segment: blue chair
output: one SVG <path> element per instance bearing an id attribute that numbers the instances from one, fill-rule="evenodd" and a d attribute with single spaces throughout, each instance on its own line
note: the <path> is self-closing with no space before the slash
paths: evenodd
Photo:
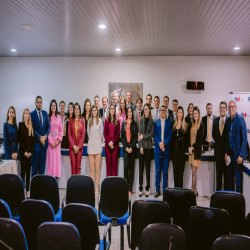
<path id="1" fill-rule="evenodd" d="M 23 229 L 19 222 L 15 220 L 7 218 L 0 218 L 0 249 L 12 249 L 17 250 L 15 249 L 22 250 L 28 250 L 25 234 Z"/>
<path id="2" fill-rule="evenodd" d="M 226 235 L 221 237 L 220 237 L 214 242 L 212 250 L 249 250 L 250 248 L 250 237 L 245 236 L 241 235 Z"/>
<path id="3" fill-rule="evenodd" d="M 111 227 L 111 225 L 109 222 L 107 226 L 104 233 L 103 240 L 100 240 L 98 224 L 97 216 L 94 209 L 91 206 L 84 204 L 69 203 L 71 204 L 66 205 L 63 210 L 62 217 L 63 222 L 67 222 L 71 223 L 76 226 L 80 234 L 81 242 L 82 249 L 95 250 L 99 246 L 101 250 L 105 250 L 110 248 L 110 241 L 107 241 L 106 238 L 108 232 Z"/>
<path id="4" fill-rule="evenodd" d="M 133 203 L 132 210 L 132 214 L 127 223 L 128 223 L 128 244 L 131 249 L 134 250 L 140 245 L 140 241 L 143 230 L 149 225 L 155 223 L 170 223 L 170 210 L 168 205 L 166 202 L 157 200 L 155 199 L 146 199 L 144 200 L 137 200 Z M 131 229 L 131 243 L 130 240 L 130 222 L 132 226 Z"/>
<path id="5" fill-rule="evenodd" d="M 211 250 L 213 243 L 218 237 L 229 234 L 229 216 L 226 210 L 216 208 L 200 207 L 192 207 L 189 212 L 189 214 L 186 231 L 187 241 L 187 250 Z"/>
<path id="6" fill-rule="evenodd" d="M 25 200 L 24 187 L 23 181 L 21 177 L 17 175 L 13 174 L 2 174 L 4 175 L 0 175 L 0 199 L 4 200 L 8 205 L 10 209 L 12 215 L 12 219 L 14 219 L 18 221 L 20 221 L 19 213 L 21 201 Z"/>
<path id="7" fill-rule="evenodd" d="M 0 217 L 3 218 L 7 218 L 11 219 L 12 217 L 10 209 L 8 205 L 4 200 L 0 199 Z"/>
<path id="8" fill-rule="evenodd" d="M 141 237 L 139 250 L 155 250 L 153 249 L 161 250 L 165 250 L 169 249 L 170 245 L 170 241 L 171 241 L 172 247 L 171 249 L 185 250 L 186 248 L 186 238 L 185 233 L 179 226 L 173 225 L 166 223 L 154 223 L 156 224 L 151 224 L 144 228 Z"/>
<path id="9" fill-rule="evenodd" d="M 27 239 L 28 247 L 30 250 L 35 249 L 37 249 L 37 231 L 40 225 L 45 222 L 54 222 L 54 212 L 52 206 L 46 201 L 29 199 L 22 202 L 20 208 L 20 222 L 24 230 Z"/>
<path id="10" fill-rule="evenodd" d="M 62 217 L 62 210 L 60 207 L 60 197 L 59 192 L 58 183 L 55 177 L 48 175 L 36 175 L 31 179 L 30 188 L 30 197 L 31 199 L 44 200 L 48 202 L 52 205 L 55 214 L 55 218 L 56 222 L 60 222 Z"/>
<path id="11" fill-rule="evenodd" d="M 212 195 L 210 203 L 210 206 L 213 207 L 224 209 L 228 212 L 230 220 L 230 230 L 231 234 L 245 234 L 245 199 L 243 195 L 237 192 L 229 191 L 217 191 Z"/>
<path id="12" fill-rule="evenodd" d="M 250 236 L 250 214 L 249 212 L 246 218 L 245 226 L 246 226 L 245 230 L 245 234 L 248 236 Z"/>
<path id="13" fill-rule="evenodd" d="M 168 188 L 164 191 L 163 196 L 163 201 L 167 202 L 170 208 L 170 215 L 173 219 L 173 224 L 180 226 L 184 231 L 186 230 L 186 226 L 188 218 L 190 208 L 193 206 L 196 206 L 196 197 L 193 191 L 189 189 L 175 187 L 173 188 Z"/>
<path id="14" fill-rule="evenodd" d="M 64 222 L 45 222 L 38 228 L 37 235 L 37 250 L 55 250 L 59 249 L 68 250 L 81 250 L 81 243 L 79 231 L 77 229 L 73 224 Z"/>
<path id="15" fill-rule="evenodd" d="M 95 208 L 95 200 L 94 183 L 91 177 L 84 175 L 73 175 L 68 179 L 66 193 L 62 201 L 62 209 L 64 208 L 64 204 L 76 203 L 85 204 L 89 205 Z"/>
<path id="16" fill-rule="evenodd" d="M 128 183 L 124 178 L 120 177 L 116 177 L 112 176 L 113 177 L 108 177 L 104 179 L 101 185 L 101 192 L 99 210 L 99 216 L 101 224 L 106 225 L 110 223 L 114 226 L 120 226 L 120 248 L 124 250 L 124 225 L 126 225 L 128 219 L 130 214 L 130 208 L 131 206 L 129 198 L 128 189 Z M 110 236 L 111 234 L 111 228 L 110 230 Z"/>

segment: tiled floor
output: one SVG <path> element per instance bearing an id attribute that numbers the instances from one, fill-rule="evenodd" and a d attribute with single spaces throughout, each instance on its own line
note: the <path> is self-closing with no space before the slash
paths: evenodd
<path id="1" fill-rule="evenodd" d="M 112 230 L 112 239 L 111 250 L 119 250 L 120 248 L 120 227 L 113 227 Z M 199 196 L 197 200 L 197 205 L 200 206 L 209 207 L 210 205 L 210 197 L 203 197 Z M 127 233 L 126 228 L 124 231 L 124 248 L 125 250 L 129 250 L 128 244 Z M 135 200 L 139 199 L 143 199 L 146 197 L 139 198 L 139 197 L 138 193 L 134 193 L 132 196 L 132 204 Z M 62 200 L 66 193 L 66 189 L 60 189 L 60 199 Z M 99 227 L 100 235 L 101 240 L 103 237 L 103 233 L 105 228 L 104 226 L 101 226 Z M 98 197 L 96 195 L 96 209 L 97 207 L 98 201 Z M 148 197 L 150 198 L 154 198 L 153 194 Z M 162 195 L 157 199 L 162 200 Z"/>

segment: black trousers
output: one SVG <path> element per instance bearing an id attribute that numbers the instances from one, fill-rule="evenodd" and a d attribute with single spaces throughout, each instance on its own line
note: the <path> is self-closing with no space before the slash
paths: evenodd
<path id="1" fill-rule="evenodd" d="M 26 191 L 29 191 L 30 187 L 30 174 L 32 162 L 32 156 L 28 158 L 23 155 L 21 157 L 21 177 L 26 184 Z M 26 183 L 25 181 L 26 179 Z"/>
<path id="2" fill-rule="evenodd" d="M 225 160 L 226 159 L 222 158 L 218 160 L 216 160 L 216 183 L 217 181 L 216 187 L 216 191 L 222 190 L 222 179 L 224 175 L 224 186 L 223 190 L 229 190 L 228 187 L 228 167 L 226 165 Z"/>
<path id="3" fill-rule="evenodd" d="M 185 164 L 185 152 L 178 153 L 174 152 L 173 155 L 172 160 L 173 164 L 174 182 L 174 187 L 183 187 L 183 175 Z"/>
<path id="4" fill-rule="evenodd" d="M 145 189 L 147 190 L 145 191 L 149 191 L 150 187 L 150 169 L 152 153 L 152 149 L 144 149 L 144 154 L 139 153 L 139 191 L 142 191 L 143 189 L 143 179 L 144 165 L 144 161 L 146 165 L 146 176 L 147 184 Z"/>
<path id="5" fill-rule="evenodd" d="M 124 165 L 124 177 L 127 181 L 128 182 L 129 190 L 130 191 L 132 192 L 133 187 L 134 175 L 134 169 L 135 157 L 136 149 L 135 149 L 131 152 L 133 153 L 128 153 L 124 150 L 123 149 Z"/>

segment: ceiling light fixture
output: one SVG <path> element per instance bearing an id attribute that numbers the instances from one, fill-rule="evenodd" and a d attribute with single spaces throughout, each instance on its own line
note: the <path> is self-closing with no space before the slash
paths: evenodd
<path id="1" fill-rule="evenodd" d="M 116 51 L 121 51 L 121 49 L 120 48 L 116 48 Z"/>
<path id="2" fill-rule="evenodd" d="M 16 49 L 11 49 L 11 52 L 16 52 Z"/>
<path id="3" fill-rule="evenodd" d="M 106 25 L 102 24 L 98 26 L 100 29 L 105 29 L 106 27 Z"/>
<path id="4" fill-rule="evenodd" d="M 240 47 L 235 47 L 234 50 L 240 50 Z"/>

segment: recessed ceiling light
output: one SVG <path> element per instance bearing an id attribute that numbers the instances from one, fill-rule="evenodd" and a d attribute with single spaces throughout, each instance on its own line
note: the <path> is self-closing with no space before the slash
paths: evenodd
<path id="1" fill-rule="evenodd" d="M 116 48 L 116 51 L 121 51 L 121 49 L 120 48 Z"/>
<path id="2" fill-rule="evenodd" d="M 234 50 L 240 50 L 240 47 L 235 47 Z"/>
<path id="3" fill-rule="evenodd" d="M 16 49 L 11 49 L 11 52 L 16 52 Z"/>
<path id="4" fill-rule="evenodd" d="M 100 29 L 105 29 L 106 27 L 106 25 L 102 24 L 98 26 Z"/>

